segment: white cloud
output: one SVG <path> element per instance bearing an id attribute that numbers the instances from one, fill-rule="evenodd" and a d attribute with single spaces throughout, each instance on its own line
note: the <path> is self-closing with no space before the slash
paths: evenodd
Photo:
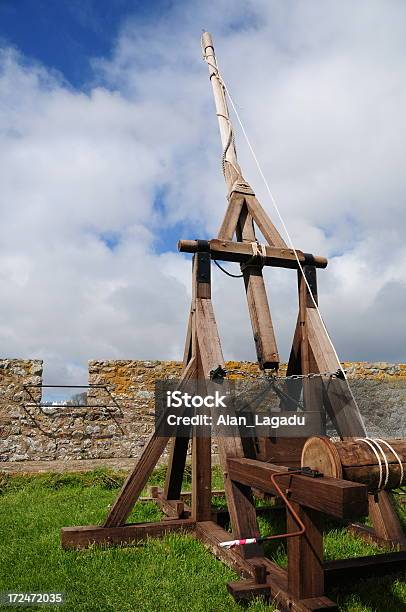
<path id="1" fill-rule="evenodd" d="M 199 53 L 199 34 L 202 26 L 212 29 L 221 66 L 298 248 L 333 257 L 328 269 L 319 273 L 319 299 L 342 358 L 405 360 L 406 333 L 402 318 L 406 279 L 406 253 L 403 232 L 406 220 L 404 168 L 406 134 L 405 7 L 401 2 L 228 2 L 216 2 L 216 12 L 198 3 L 179 4 L 152 26 L 128 18 L 110 58 L 94 58 L 94 80 L 87 91 L 76 91 L 57 75 L 5 48 L 1 57 L 0 96 L 1 265 L 0 334 L 3 356 L 44 357 L 50 381 L 77 382 L 88 358 L 168 358 L 181 356 L 188 307 L 190 264 L 185 256 L 156 252 L 160 229 L 181 222 L 191 238 L 215 233 L 225 208 L 225 189 L 220 167 L 220 147 L 207 72 Z M 242 284 L 214 270 L 214 296 L 226 357 L 252 358 L 254 353 Z M 287 356 L 296 316 L 295 272 L 269 270 L 269 297 L 282 356 Z M 240 162 L 265 207 L 273 213 L 241 135 L 237 133 Z M 153 206 L 160 191 L 164 192 L 164 206 Z M 111 235 L 118 242 L 111 250 L 105 243 Z"/>

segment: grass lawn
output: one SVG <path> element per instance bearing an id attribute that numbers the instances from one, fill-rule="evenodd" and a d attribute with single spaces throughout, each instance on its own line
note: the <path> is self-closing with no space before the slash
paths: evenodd
<path id="1" fill-rule="evenodd" d="M 63 592 L 67 601 L 61 609 L 71 612 L 89 611 L 114 612 L 144 611 L 149 612 L 199 612 L 242 611 L 226 591 L 226 581 L 237 579 L 237 575 L 218 561 L 197 541 L 190 535 L 169 535 L 161 540 L 151 539 L 143 544 L 127 548 L 95 548 L 85 551 L 61 551 L 59 530 L 63 526 L 96 524 L 102 521 L 122 482 L 123 475 L 105 471 L 97 471 L 85 474 L 51 474 L 32 476 L 0 477 L 0 591 Z M 339 603 L 340 610 L 358 612 L 406 612 L 406 584 L 403 576 L 367 580 L 328 594 Z M 381 551 L 375 546 L 366 544 L 331 524 L 325 538 L 325 557 L 330 559 L 369 554 Z M 155 503 L 136 504 L 129 521 L 154 521 L 160 519 L 161 514 Z M 279 542 L 268 547 L 268 554 L 283 566 L 287 562 L 283 545 Z M 261 517 L 260 526 L 263 533 L 277 532 L 284 525 L 272 525 Z M 257 601 L 248 606 L 250 611 L 270 611 L 274 608 Z M 163 469 L 157 469 L 149 484 L 162 484 L 164 477 Z M 214 488 L 222 488 L 219 473 L 214 472 Z M 190 484 L 186 479 L 185 491 Z"/>

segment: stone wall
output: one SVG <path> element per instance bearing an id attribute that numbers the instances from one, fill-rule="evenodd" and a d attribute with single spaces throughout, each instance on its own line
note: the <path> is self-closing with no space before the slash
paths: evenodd
<path id="1" fill-rule="evenodd" d="M 136 361 L 122 360 L 89 362 L 89 384 L 94 385 L 88 393 L 86 405 L 55 407 L 39 407 L 39 390 L 28 386 L 32 398 L 28 394 L 26 385 L 39 385 L 42 380 L 42 362 L 38 360 L 0 360 L 0 461 L 91 459 L 126 457 L 138 457 L 154 427 L 154 380 L 165 378 L 178 378 L 181 371 L 181 363 L 172 361 Z M 406 437 L 406 364 L 368 363 L 343 363 L 346 369 L 370 435 Z M 259 372 L 257 365 L 246 362 L 229 362 L 226 368 L 243 370 L 255 374 Z M 280 374 L 284 374 L 287 368 L 283 365 Z"/>
<path id="2" fill-rule="evenodd" d="M 38 426 L 34 424 L 34 420 L 30 417 L 29 409 L 26 405 L 27 401 L 27 393 L 22 385 L 40 385 L 42 381 L 42 361 L 35 360 L 2 359 L 0 363 L 0 460 L 4 461 L 9 460 L 19 461 L 26 460 L 39 455 L 45 458 L 47 455 L 49 440 L 42 440 L 40 429 L 42 420 L 41 415 L 36 415 Z M 34 401 L 40 399 L 40 391 L 34 387 L 28 387 Z"/>

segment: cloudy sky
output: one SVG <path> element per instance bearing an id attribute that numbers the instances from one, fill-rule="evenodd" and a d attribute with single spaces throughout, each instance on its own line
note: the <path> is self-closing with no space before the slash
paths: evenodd
<path id="1" fill-rule="evenodd" d="M 122 0 L 2 0 L 0 7 L 0 344 L 2 357 L 44 358 L 47 383 L 85 383 L 88 358 L 164 359 L 181 357 L 190 295 L 190 257 L 176 253 L 178 238 L 213 238 L 225 209 L 226 191 L 220 163 L 221 149 L 208 74 L 201 56 L 200 35 L 203 28 L 212 31 L 220 66 L 297 247 L 329 258 L 329 267 L 319 273 L 319 300 L 324 317 L 342 360 L 406 361 L 406 175 L 406 4 L 400 0 L 292 0 L 149 2 Z M 215 268 L 213 274 L 215 305 L 226 358 L 253 359 L 254 351 L 242 282 L 228 278 Z M 281 356 L 287 358 L 297 312 L 296 279 L 293 270 L 267 271 L 268 290 Z M 272 206 L 240 132 L 236 129 L 239 162 L 265 208 L 273 215 Z"/>

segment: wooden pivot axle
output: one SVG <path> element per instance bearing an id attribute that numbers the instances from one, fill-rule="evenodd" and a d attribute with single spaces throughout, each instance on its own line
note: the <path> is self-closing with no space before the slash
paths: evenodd
<path id="1" fill-rule="evenodd" d="M 208 251 L 212 259 L 231 262 L 245 263 L 251 259 L 253 255 L 253 250 L 250 242 L 239 242 L 216 239 L 207 241 L 208 247 Z M 265 245 L 265 255 L 261 261 L 265 265 L 277 267 L 296 269 L 298 268 L 297 260 L 294 251 L 288 248 L 279 248 Z M 295 250 L 301 264 L 306 265 L 311 265 L 317 268 L 326 268 L 328 263 L 327 259 L 323 257 L 305 253 L 299 250 Z M 177 243 L 179 252 L 195 253 L 202 249 L 201 241 L 197 240 L 181 240 Z"/>

